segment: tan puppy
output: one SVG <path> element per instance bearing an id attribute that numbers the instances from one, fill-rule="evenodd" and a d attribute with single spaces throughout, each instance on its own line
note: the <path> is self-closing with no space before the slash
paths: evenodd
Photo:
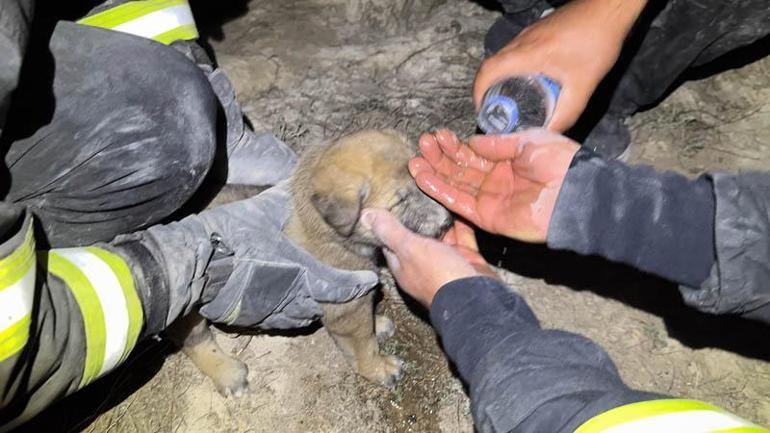
<path id="1" fill-rule="evenodd" d="M 369 207 L 389 209 L 410 229 L 427 236 L 438 237 L 451 223 L 450 213 L 419 190 L 408 172 L 407 165 L 416 150 L 401 134 L 391 130 L 369 130 L 356 133 L 307 151 L 300 160 L 291 181 L 293 212 L 284 232 L 297 244 L 326 264 L 346 270 L 375 270 L 381 244 L 359 221 L 361 211 Z M 322 322 L 352 367 L 362 376 L 373 382 L 388 386 L 395 384 L 401 373 L 401 361 L 394 357 L 380 354 L 376 336 L 390 336 L 394 331 L 393 323 L 384 316 L 374 317 L 373 291 L 348 303 L 320 303 L 323 313 Z M 247 369 L 243 363 L 230 357 L 219 348 L 205 323 L 198 315 L 184 320 L 168 332 L 202 371 L 212 379 L 222 394 L 238 394 L 245 388 Z M 230 197 L 231 201 L 242 197 Z"/>
<path id="2" fill-rule="evenodd" d="M 376 269 L 376 260 L 381 244 L 359 222 L 361 211 L 369 207 L 389 209 L 409 228 L 424 235 L 437 237 L 452 223 L 450 213 L 419 190 L 407 169 L 408 160 L 415 154 L 415 148 L 400 134 L 392 130 L 378 131 L 368 130 L 349 135 L 333 143 L 310 150 L 301 159 L 292 180 L 292 195 L 294 203 L 294 212 L 285 230 L 291 239 L 321 261 L 337 268 L 351 270 Z M 373 291 L 369 294 L 352 302 L 340 304 L 321 303 L 324 314 L 322 322 L 342 351 L 351 366 L 366 379 L 385 385 L 392 385 L 399 378 L 401 363 L 397 358 L 380 355 L 375 334 L 383 336 L 393 333 L 392 321 L 384 317 L 378 317 L 375 324 L 373 309 Z"/>

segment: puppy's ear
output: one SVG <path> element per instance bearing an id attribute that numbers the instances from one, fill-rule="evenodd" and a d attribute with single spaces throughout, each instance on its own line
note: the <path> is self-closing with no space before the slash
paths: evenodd
<path id="1" fill-rule="evenodd" d="M 350 236 L 353 232 L 360 216 L 364 202 L 369 193 L 369 185 L 364 179 L 346 179 L 342 176 L 317 186 L 310 198 L 313 205 L 319 212 L 323 218 L 336 232 L 345 237 Z"/>

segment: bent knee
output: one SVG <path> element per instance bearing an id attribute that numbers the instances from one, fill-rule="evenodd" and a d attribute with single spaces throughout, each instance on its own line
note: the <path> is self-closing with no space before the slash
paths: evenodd
<path id="1" fill-rule="evenodd" d="M 71 120 L 74 127 L 83 131 L 79 142 L 85 145 L 84 152 L 93 152 L 87 144 L 95 143 L 101 152 L 107 147 L 118 155 L 128 152 L 147 168 L 170 169 L 190 178 L 202 178 L 213 160 L 216 146 L 217 99 L 203 71 L 185 56 L 173 48 L 142 38 L 118 32 L 69 23 L 59 23 L 51 43 L 51 50 L 62 72 L 56 75 L 55 89 L 60 105 L 57 110 Z M 76 49 L 71 45 L 73 40 L 79 41 Z"/>

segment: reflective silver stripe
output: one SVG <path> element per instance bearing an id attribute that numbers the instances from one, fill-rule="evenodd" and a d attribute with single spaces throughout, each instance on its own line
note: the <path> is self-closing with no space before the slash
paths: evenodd
<path id="1" fill-rule="evenodd" d="M 148 14 L 116 26 L 111 28 L 114 30 L 132 34 L 150 39 L 162 34 L 173 30 L 181 26 L 194 24 L 195 22 L 189 6 L 185 4 L 166 8 Z"/>
<path id="2" fill-rule="evenodd" d="M 103 313 L 105 334 L 104 339 L 104 358 L 96 377 L 99 377 L 108 372 L 118 365 L 125 350 L 128 338 L 129 318 L 126 300 L 120 282 L 107 263 L 93 253 L 81 248 L 69 248 L 52 250 L 55 254 L 71 263 L 79 269 L 88 280 L 97 296 Z"/>
<path id="3" fill-rule="evenodd" d="M 0 288 L 0 331 L 2 331 L 30 314 L 32 310 L 35 278 L 35 266 L 32 264 L 22 278 L 9 286 L 5 288 Z"/>
<path id="4" fill-rule="evenodd" d="M 0 260 L 0 362 L 12 357 L 25 347 L 29 338 L 31 316 L 34 300 L 36 273 L 36 266 L 35 245 L 33 232 L 32 218 L 28 217 L 25 222 L 26 227 L 23 232 L 24 238 L 20 245 L 8 255 Z"/>

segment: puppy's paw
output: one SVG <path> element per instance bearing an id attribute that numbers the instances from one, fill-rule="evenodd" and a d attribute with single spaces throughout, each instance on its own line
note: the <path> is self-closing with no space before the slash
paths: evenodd
<path id="1" fill-rule="evenodd" d="M 222 396 L 227 397 L 231 396 L 237 398 L 248 392 L 248 368 L 244 362 L 234 358 L 227 358 L 217 370 L 210 376 L 217 390 Z"/>
<path id="2" fill-rule="evenodd" d="M 388 355 L 381 355 L 379 358 L 379 362 L 368 371 L 361 371 L 360 374 L 368 380 L 372 382 L 377 383 L 386 387 L 393 387 L 398 381 L 402 374 L 403 361 L 398 358 L 399 357 Z"/>
<path id="3" fill-rule="evenodd" d="M 375 315 L 375 328 L 376 336 L 379 341 L 383 341 L 388 339 L 395 335 L 396 328 L 394 323 L 389 317 L 382 315 Z"/>

